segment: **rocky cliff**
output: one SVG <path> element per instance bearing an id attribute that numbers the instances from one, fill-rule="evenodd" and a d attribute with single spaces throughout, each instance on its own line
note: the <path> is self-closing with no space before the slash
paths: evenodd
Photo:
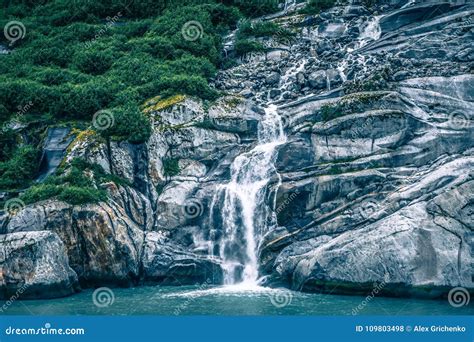
<path id="1" fill-rule="evenodd" d="M 237 66 L 220 72 L 214 86 L 226 95 L 210 105 L 191 98 L 176 98 L 165 106 L 152 100 L 144 109 L 153 121 L 153 133 L 147 144 L 105 143 L 93 134 L 79 134 L 68 148 L 63 164 L 79 157 L 100 165 L 105 171 L 125 179 L 129 185 L 96 184 L 108 190 L 109 201 L 98 204 L 75 206 L 55 200 L 40 202 L 0 217 L 1 297 L 9 297 L 21 288 L 24 298 L 47 298 L 72 294 L 81 287 L 153 284 L 194 284 L 206 281 L 221 285 L 224 271 L 218 249 L 225 230 L 225 219 L 219 218 L 224 200 L 215 194 L 229 179 L 233 160 L 256 145 L 259 124 L 269 103 L 275 104 L 284 124 L 287 140 L 278 147 L 274 164 L 277 174 L 267 187 L 261 204 L 270 212 L 257 241 L 259 273 L 267 286 L 284 286 L 297 290 L 357 294 L 370 292 L 374 283 L 385 283 L 381 293 L 392 296 L 440 297 L 458 285 L 474 291 L 474 171 L 474 84 L 473 67 L 474 5 L 467 1 L 392 1 L 369 9 L 355 1 L 343 3 L 318 15 L 306 16 L 290 10 L 270 18 L 297 33 L 296 39 L 284 43 L 262 38 L 269 51 L 244 57 Z"/>

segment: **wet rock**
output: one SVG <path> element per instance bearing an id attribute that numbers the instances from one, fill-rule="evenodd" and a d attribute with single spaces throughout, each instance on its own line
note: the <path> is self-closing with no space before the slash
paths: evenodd
<path id="1" fill-rule="evenodd" d="M 0 255 L 0 299 L 19 298 L 23 299 L 32 298 L 56 298 L 71 295 L 79 290 L 78 279 L 77 275 L 69 265 L 68 258 L 64 245 L 56 234 L 48 231 L 38 231 L 36 232 L 23 232 L 8 234 L 0 236 L 0 245 L 2 253 Z"/>
<path id="2" fill-rule="evenodd" d="M 137 279 L 139 272 L 140 257 L 143 243 L 144 233 L 142 229 L 146 228 L 147 214 L 151 217 L 151 209 L 148 213 L 141 207 L 140 212 L 142 226 L 127 215 L 127 210 L 132 217 L 130 202 L 125 201 L 123 208 L 112 202 L 108 204 L 89 205 L 74 207 L 62 202 L 52 201 L 47 201 L 25 208 L 12 218 L 7 227 L 8 235 L 19 232 L 40 231 L 48 230 L 57 234 L 66 248 L 70 267 L 74 270 L 83 286 L 107 285 L 131 285 Z"/>
<path id="3" fill-rule="evenodd" d="M 219 284 L 222 282 L 222 269 L 218 260 L 211 257 L 202 256 L 188 252 L 178 245 L 165 239 L 159 232 L 151 232 L 146 235 L 144 255 L 143 259 L 144 279 L 146 283 L 157 283 L 169 285 L 193 285 L 202 283 Z"/>
<path id="4" fill-rule="evenodd" d="M 306 82 L 305 74 L 303 72 L 299 72 L 298 74 L 297 72 L 296 79 L 297 83 L 301 86 L 304 86 Z"/>
<path id="5" fill-rule="evenodd" d="M 271 89 L 269 94 L 270 96 L 270 98 L 274 99 L 278 97 L 281 93 L 281 90 L 279 89 Z"/>
<path id="6" fill-rule="evenodd" d="M 320 70 L 310 74 L 308 77 L 308 81 L 311 87 L 317 89 L 323 89 L 327 87 L 327 78 L 326 71 L 322 70 Z"/>
<path id="7" fill-rule="evenodd" d="M 245 98 L 250 98 L 255 95 L 254 94 L 250 89 L 244 89 L 244 90 L 240 92 L 240 95 L 244 97 Z"/>
<path id="8" fill-rule="evenodd" d="M 272 73 L 267 76 L 266 75 L 265 82 L 269 85 L 271 85 L 278 84 L 280 80 L 281 75 L 277 72 L 272 72 Z"/>

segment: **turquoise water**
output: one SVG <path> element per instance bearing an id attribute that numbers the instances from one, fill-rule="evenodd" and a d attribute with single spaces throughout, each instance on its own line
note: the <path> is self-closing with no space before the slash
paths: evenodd
<path id="1" fill-rule="evenodd" d="M 474 304 L 457 308 L 451 306 L 447 300 L 433 300 L 403 299 L 376 297 L 364 302 L 365 297 L 302 293 L 281 289 L 226 287 L 209 287 L 199 286 L 162 287 L 157 286 L 102 290 L 94 294 L 94 290 L 86 290 L 78 294 L 65 298 L 49 300 L 34 300 L 14 301 L 2 314 L 21 315 L 182 315 L 350 315 L 354 313 L 362 315 L 474 315 Z M 6 302 L 0 302 L 1 307 Z"/>

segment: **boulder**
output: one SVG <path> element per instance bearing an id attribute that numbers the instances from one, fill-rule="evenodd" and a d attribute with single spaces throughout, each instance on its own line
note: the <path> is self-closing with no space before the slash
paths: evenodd
<path id="1" fill-rule="evenodd" d="M 265 82 L 269 85 L 274 85 L 279 83 L 281 75 L 277 72 L 273 72 L 271 73 L 265 77 Z"/>
<path id="2" fill-rule="evenodd" d="M 113 202 L 95 205 L 73 206 L 57 201 L 46 201 L 27 207 L 12 217 L 7 227 L 7 232 L 11 233 L 49 230 L 55 233 L 62 241 L 66 250 L 70 266 L 74 270 L 83 286 L 110 285 L 131 285 L 138 278 L 140 261 L 144 235 L 143 230 L 146 226 L 147 219 L 143 219 L 142 227 L 125 213 L 127 209 L 132 210 L 129 204 L 125 204 L 123 209 Z"/>
<path id="3" fill-rule="evenodd" d="M 55 233 L 48 231 L 38 231 L 34 232 L 22 232 L 0 235 L 0 272 L 0 299 L 9 300 L 35 298 L 56 298 L 71 295 L 80 289 L 77 275 L 70 266 L 65 247 L 61 240 Z"/>
<path id="4" fill-rule="evenodd" d="M 204 256 L 187 251 L 177 244 L 168 240 L 159 232 L 149 232 L 146 237 L 143 261 L 143 275 L 145 283 L 158 283 L 168 285 L 193 285 L 206 282 L 207 283 L 218 284 L 222 283 L 223 278 L 222 273 L 222 269 L 218 260 L 209 256 Z"/>
<path id="5" fill-rule="evenodd" d="M 327 78 L 326 71 L 322 70 L 320 70 L 310 74 L 308 77 L 308 81 L 311 87 L 315 89 L 323 89 L 327 87 Z"/>

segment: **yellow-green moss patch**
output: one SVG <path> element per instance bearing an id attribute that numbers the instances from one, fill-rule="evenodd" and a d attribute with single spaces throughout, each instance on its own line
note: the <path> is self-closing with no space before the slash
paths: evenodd
<path id="1" fill-rule="evenodd" d="M 156 111 L 160 111 L 162 110 L 170 107 L 185 100 L 186 96 L 184 95 L 176 95 L 163 99 L 159 96 L 153 98 L 145 102 L 143 106 L 143 111 L 144 113 L 148 113 Z"/>

